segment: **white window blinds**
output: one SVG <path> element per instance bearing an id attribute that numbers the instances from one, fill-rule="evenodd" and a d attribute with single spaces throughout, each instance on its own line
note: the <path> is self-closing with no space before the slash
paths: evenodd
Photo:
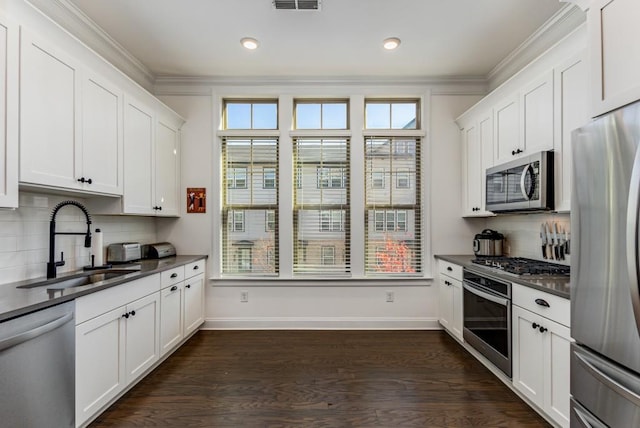
<path id="1" fill-rule="evenodd" d="M 295 274 L 344 274 L 350 272 L 350 214 L 349 201 L 350 195 L 349 182 L 349 140 L 343 139 L 298 138 L 293 143 L 295 176 L 293 225 L 294 231 L 294 263 L 293 270 Z"/>
<path id="2" fill-rule="evenodd" d="M 366 203 L 365 224 L 365 272 L 370 275 L 382 274 L 387 275 L 416 275 L 422 273 L 422 265 L 420 183 L 420 139 L 400 137 L 371 137 L 365 139 L 365 168 L 366 178 L 365 199 Z"/>
<path id="3" fill-rule="evenodd" d="M 278 273 L 278 145 L 277 139 L 228 138 L 223 140 L 222 147 L 223 180 L 222 241 L 222 273 L 231 275 L 235 274 L 248 275 L 270 275 Z"/>

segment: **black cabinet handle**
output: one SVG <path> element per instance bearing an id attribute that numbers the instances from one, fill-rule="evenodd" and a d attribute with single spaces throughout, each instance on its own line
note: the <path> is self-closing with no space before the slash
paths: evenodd
<path id="1" fill-rule="evenodd" d="M 131 316 L 135 316 L 136 314 L 135 310 L 133 310 L 130 312 Z"/>
<path id="2" fill-rule="evenodd" d="M 179 275 L 176 273 L 172 273 L 174 274 L 171 274 L 170 278 L 175 278 Z"/>
<path id="3" fill-rule="evenodd" d="M 92 180 L 91 178 L 85 179 L 84 177 L 80 177 L 82 178 L 77 179 L 77 181 L 83 183 L 92 184 Z"/>
<path id="4" fill-rule="evenodd" d="M 184 287 L 189 288 L 191 288 L 191 286 L 192 285 L 188 284 Z"/>
<path id="5" fill-rule="evenodd" d="M 532 327 L 533 329 L 537 329 L 539 326 L 538 324 L 534 322 L 533 324 L 532 322 Z"/>
<path id="6" fill-rule="evenodd" d="M 128 319 L 130 315 L 129 313 L 126 313 L 121 316 Z"/>
<path id="7" fill-rule="evenodd" d="M 452 283 L 446 280 L 444 281 L 445 285 L 449 286 L 453 284 Z"/>
<path id="8" fill-rule="evenodd" d="M 447 271 L 452 271 L 453 270 L 452 267 L 448 266 L 447 269 Z"/>
<path id="9" fill-rule="evenodd" d="M 516 150 L 512 151 L 512 155 L 514 155 L 514 156 L 523 152 L 523 150 L 519 148 Z"/>
<path id="10" fill-rule="evenodd" d="M 539 298 L 537 299 L 535 299 L 535 303 L 541 306 L 546 307 L 550 307 L 550 305 L 546 300 Z"/>
<path id="11" fill-rule="evenodd" d="M 547 330 L 548 332 L 548 329 L 542 326 L 539 326 L 539 331 L 542 333 L 546 332 Z"/>
<path id="12" fill-rule="evenodd" d="M 197 266 L 196 264 L 193 268 L 193 270 L 198 270 L 199 268 L 198 264 Z"/>
<path id="13" fill-rule="evenodd" d="M 172 286 L 170 290 L 171 292 L 172 290 L 172 292 L 177 290 L 177 286 Z"/>

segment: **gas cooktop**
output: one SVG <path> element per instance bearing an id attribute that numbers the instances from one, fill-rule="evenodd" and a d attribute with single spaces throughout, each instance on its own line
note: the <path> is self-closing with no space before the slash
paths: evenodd
<path id="1" fill-rule="evenodd" d="M 520 257 L 485 257 L 479 256 L 472 260 L 472 263 L 481 266 L 496 269 L 502 272 L 518 275 L 545 276 L 570 276 L 570 266 Z"/>

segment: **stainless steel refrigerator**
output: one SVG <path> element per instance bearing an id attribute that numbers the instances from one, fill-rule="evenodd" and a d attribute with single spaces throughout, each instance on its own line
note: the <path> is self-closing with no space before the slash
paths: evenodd
<path id="1" fill-rule="evenodd" d="M 639 204 L 640 197 L 640 103 L 636 103 L 605 115 L 572 133 L 573 188 L 571 214 L 572 239 L 571 251 L 571 332 L 575 341 L 571 348 L 571 427 L 640 427 L 640 250 Z"/>

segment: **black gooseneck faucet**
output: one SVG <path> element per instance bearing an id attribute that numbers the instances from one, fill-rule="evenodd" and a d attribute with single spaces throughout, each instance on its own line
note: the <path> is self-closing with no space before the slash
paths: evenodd
<path id="1" fill-rule="evenodd" d="M 87 208 L 78 202 L 76 201 L 68 200 L 59 203 L 53 209 L 50 222 L 49 235 L 49 261 L 47 264 L 47 278 L 56 278 L 56 267 L 65 265 L 64 257 L 61 251 L 61 261 L 54 261 L 55 253 L 55 235 L 85 235 L 84 247 L 89 248 L 91 247 L 91 231 L 90 233 L 91 218 Z M 56 225 L 55 220 L 58 212 L 63 206 L 72 205 L 78 207 L 85 214 L 87 227 L 87 232 L 56 232 Z"/>

